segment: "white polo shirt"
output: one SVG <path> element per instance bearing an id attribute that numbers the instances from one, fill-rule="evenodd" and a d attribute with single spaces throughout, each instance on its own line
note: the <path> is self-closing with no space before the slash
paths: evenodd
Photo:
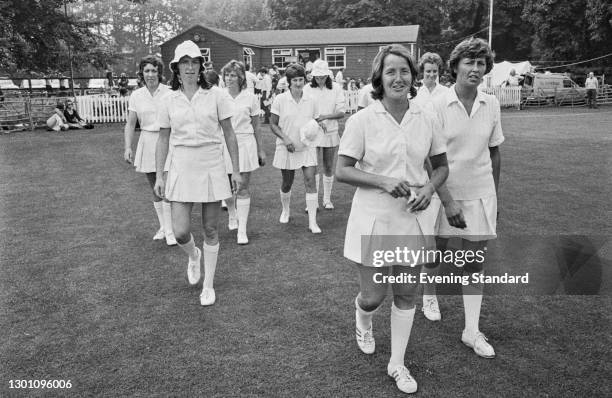
<path id="1" fill-rule="evenodd" d="M 206 90 L 199 88 L 190 101 L 180 90 L 172 91 L 164 97 L 161 103 L 159 117 L 160 128 L 171 128 L 170 144 L 174 146 L 200 146 L 210 144 L 222 144 L 222 131 L 219 121 L 232 117 L 234 113 L 234 106 L 232 98 L 222 89 L 214 86 Z"/>
<path id="2" fill-rule="evenodd" d="M 446 94 L 450 90 L 446 87 L 439 84 L 436 84 L 432 92 L 423 84 L 417 91 L 417 95 L 413 100 L 417 102 L 422 106 L 430 106 L 433 111 L 432 103 L 435 99 Z"/>
<path id="3" fill-rule="evenodd" d="M 299 131 L 301 127 L 311 120 L 319 117 L 318 107 L 316 101 L 305 92 L 298 103 L 293 98 L 290 90 L 276 96 L 271 107 L 271 113 L 279 116 L 279 126 L 284 134 L 290 137 L 294 143 L 300 143 L 300 136 Z M 284 146 L 282 139 L 277 138 L 276 143 L 277 146 Z"/>
<path id="4" fill-rule="evenodd" d="M 158 132 L 160 128 L 158 118 L 159 107 L 163 97 L 171 91 L 167 85 L 160 84 L 152 96 L 146 85 L 132 92 L 128 101 L 128 110 L 136 113 L 138 118 L 141 130 L 152 132 Z"/>
<path id="5" fill-rule="evenodd" d="M 256 75 L 249 71 L 245 71 L 245 76 L 247 85 L 247 89 L 248 89 L 252 92 L 254 92 L 254 89 L 258 80 L 256 76 Z"/>
<path id="6" fill-rule="evenodd" d="M 251 121 L 251 117 L 259 116 L 260 106 L 257 96 L 247 88 L 239 93 L 237 97 L 233 98 L 230 96 L 234 103 L 234 113 L 232 117 L 232 125 L 236 134 L 254 134 L 254 130 Z"/>
<path id="7" fill-rule="evenodd" d="M 596 77 L 590 78 L 590 77 L 585 80 L 585 88 L 590 89 L 597 89 L 598 87 L 598 81 Z"/>
<path id="8" fill-rule="evenodd" d="M 473 200 L 496 195 L 489 148 L 500 145 L 505 139 L 502 131 L 500 105 L 495 96 L 486 94 L 479 90 L 470 115 L 468 115 L 466 110 L 458 98 L 453 84 L 446 94 L 433 101 L 434 108 L 439 118 L 442 130 L 447 140 L 447 157 L 449 165 L 449 174 L 446 185 L 454 199 L 461 200 Z"/>
<path id="9" fill-rule="evenodd" d="M 358 107 L 360 107 L 365 108 L 376 101 L 371 97 L 371 92 L 373 91 L 373 87 L 371 83 L 362 87 L 358 92 Z"/>
<path id="10" fill-rule="evenodd" d="M 319 114 L 330 114 L 345 111 L 345 99 L 343 90 L 337 83 L 332 83 L 332 90 L 328 89 L 324 86 L 314 88 L 309 84 L 304 87 L 304 93 L 309 95 L 315 99 L 317 103 Z M 323 121 L 326 127 L 328 133 L 338 132 L 338 119 L 328 119 Z"/>
<path id="11" fill-rule="evenodd" d="M 406 180 L 415 185 L 425 185 L 429 180 L 424 164 L 428 157 L 446 152 L 446 142 L 440 131 L 437 119 L 434 114 L 422 108 L 419 104 L 411 102 L 410 107 L 399 124 L 386 110 L 380 101 L 375 101 L 373 105 L 353 115 L 347 120 L 344 132 L 340 142 L 339 155 L 348 156 L 357 160 L 360 170 L 371 173 Z M 369 188 L 357 188 L 360 190 Z"/>
<path id="12" fill-rule="evenodd" d="M 261 90 L 267 92 L 268 94 L 269 95 L 272 90 L 272 80 L 269 74 L 264 74 L 263 77 L 261 85 Z"/>

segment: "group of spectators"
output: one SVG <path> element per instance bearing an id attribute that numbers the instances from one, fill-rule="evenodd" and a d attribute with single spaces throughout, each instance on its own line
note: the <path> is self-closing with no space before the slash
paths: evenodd
<path id="1" fill-rule="evenodd" d="M 65 103 L 61 102 L 57 103 L 53 113 L 46 122 L 47 127 L 49 131 L 62 131 L 72 129 L 93 129 L 94 126 L 91 123 L 87 123 L 78 113 L 74 106 L 74 102 L 70 99 L 65 101 Z"/>

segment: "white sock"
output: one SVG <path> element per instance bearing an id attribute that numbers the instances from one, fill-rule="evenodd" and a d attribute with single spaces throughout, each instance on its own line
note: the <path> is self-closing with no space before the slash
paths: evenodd
<path id="1" fill-rule="evenodd" d="M 174 235 L 173 234 L 172 222 L 171 211 L 171 204 L 168 202 L 164 201 L 162 206 L 163 207 L 163 211 L 164 223 L 163 222 L 164 230 L 168 236 L 168 234 Z"/>
<path id="2" fill-rule="evenodd" d="M 324 190 L 323 197 L 323 203 L 327 203 L 331 202 L 331 198 L 330 200 L 334 180 L 334 176 L 330 176 L 330 177 L 324 175 L 323 178 L 323 186 Z"/>
<path id="3" fill-rule="evenodd" d="M 213 288 L 214 277 L 217 263 L 219 247 L 219 242 L 215 245 L 207 245 L 204 241 L 203 245 L 204 261 L 204 275 L 203 288 Z"/>
<path id="4" fill-rule="evenodd" d="M 247 224 L 248 217 L 250 209 L 250 198 L 237 198 L 236 203 L 237 212 L 238 218 L 238 229 L 239 233 L 242 233 L 246 234 Z"/>
<path id="5" fill-rule="evenodd" d="M 197 255 L 195 243 L 192 235 L 190 235 L 190 239 L 187 243 L 183 244 L 177 242 L 179 247 L 188 254 L 190 260 L 196 260 Z"/>
<path id="6" fill-rule="evenodd" d="M 415 308 L 408 310 L 402 310 L 396 307 L 393 302 L 391 310 L 391 356 L 388 367 L 393 370 L 395 367 L 404 365 L 404 358 L 412 327 L 415 312 Z"/>
<path id="7" fill-rule="evenodd" d="M 361 308 L 358 302 L 358 295 L 355 299 L 356 317 L 356 324 L 359 329 L 364 330 L 369 329 L 372 324 L 372 320 L 373 316 L 377 309 L 371 310 L 373 311 L 368 312 Z"/>
<path id="8" fill-rule="evenodd" d="M 462 286 L 465 320 L 465 329 L 467 333 L 473 335 L 479 331 L 479 322 L 482 299 L 482 291 L 476 286 L 470 285 Z"/>
<path id="9" fill-rule="evenodd" d="M 317 225 L 316 218 L 317 212 L 318 198 L 316 193 L 306 193 L 305 198 L 306 196 L 306 201 L 309 219 L 309 226 L 315 226 Z"/>
<path id="10" fill-rule="evenodd" d="M 153 202 L 159 223 L 161 229 L 164 229 L 164 218 L 163 209 L 162 205 L 163 201 L 159 201 L 157 202 Z"/>
<path id="11" fill-rule="evenodd" d="M 237 218 L 236 205 L 236 201 L 234 196 L 232 194 L 232 196 L 226 199 L 226 203 L 228 212 L 229 219 L 235 219 Z"/>
<path id="12" fill-rule="evenodd" d="M 280 193 L 281 201 L 283 212 L 287 213 L 291 212 L 290 211 L 291 191 L 285 193 L 281 191 Z"/>

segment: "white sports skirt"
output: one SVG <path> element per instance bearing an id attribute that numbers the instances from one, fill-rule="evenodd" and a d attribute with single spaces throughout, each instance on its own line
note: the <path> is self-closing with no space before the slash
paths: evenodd
<path id="1" fill-rule="evenodd" d="M 254 171 L 259 168 L 257 149 L 257 145 L 254 134 L 236 134 L 236 138 L 238 143 L 240 172 L 242 173 Z M 224 144 L 224 159 L 227 172 L 231 174 L 233 170 L 231 158 L 226 144 Z"/>
<path id="2" fill-rule="evenodd" d="M 137 172 L 144 173 L 149 173 L 156 172 L 155 155 L 156 149 L 156 145 L 158 138 L 158 132 L 153 132 L 141 130 L 134 158 L 134 165 Z"/>
<path id="3" fill-rule="evenodd" d="M 336 132 L 332 132 L 324 134 L 324 138 L 322 140 L 319 144 L 318 147 L 334 147 L 339 146 L 340 139 L 338 131 L 334 131 Z"/>
<path id="4" fill-rule="evenodd" d="M 481 241 L 494 239 L 497 237 L 496 233 L 497 211 L 497 199 L 495 195 L 485 198 L 470 200 L 456 200 L 463 212 L 467 226 L 464 230 L 450 226 L 445 214 L 444 207 L 440 205 L 440 209 L 438 215 L 436 223 L 436 235 L 446 238 L 457 237 L 461 237 L 470 241 Z M 439 199 L 433 197 L 432 202 L 436 199 L 439 203 Z"/>
<path id="5" fill-rule="evenodd" d="M 199 203 L 214 202 L 226 199 L 231 196 L 231 189 L 223 157 L 223 151 L 221 143 L 196 147 L 178 146 L 172 146 L 169 151 L 168 172 L 166 182 L 165 196 L 170 202 L 186 202 Z"/>
<path id="6" fill-rule="evenodd" d="M 290 153 L 284 145 L 277 145 L 274 156 L 273 165 L 275 168 L 287 170 L 295 170 L 304 167 L 317 166 L 317 154 L 316 147 L 305 147 L 303 150 Z"/>

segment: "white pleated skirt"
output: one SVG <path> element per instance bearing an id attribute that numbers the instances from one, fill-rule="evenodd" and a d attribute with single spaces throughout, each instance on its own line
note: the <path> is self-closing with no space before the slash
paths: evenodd
<path id="1" fill-rule="evenodd" d="M 291 153 L 288 151 L 284 145 L 277 145 L 274 156 L 273 165 L 275 168 L 287 170 L 295 170 L 304 167 L 317 166 L 317 154 L 316 147 L 306 147 L 302 150 Z"/>
<path id="2" fill-rule="evenodd" d="M 239 159 L 240 171 L 241 173 L 253 171 L 259 168 L 259 164 L 257 150 L 257 145 L 254 134 L 236 134 L 239 152 Z M 224 158 L 226 169 L 229 175 L 233 172 L 233 168 L 230 155 L 226 145 L 224 143 Z"/>
<path id="3" fill-rule="evenodd" d="M 497 237 L 496 233 L 497 211 L 497 197 L 495 195 L 485 198 L 470 200 L 458 200 L 456 201 L 462 209 L 465 219 L 467 227 L 465 229 L 461 229 L 450 226 L 445 214 L 444 207 L 440 205 L 440 209 L 438 215 L 436 223 L 436 235 L 446 238 L 457 237 L 461 237 L 470 241 L 481 241 L 494 239 Z"/>
<path id="4" fill-rule="evenodd" d="M 158 132 L 153 132 L 141 130 L 134 158 L 134 166 L 136 171 L 142 173 L 149 173 L 156 172 L 155 155 L 156 149 L 156 145 L 158 138 Z"/>
<path id="5" fill-rule="evenodd" d="M 215 202 L 229 198 L 231 194 L 231 189 L 224 161 L 222 144 L 212 144 L 197 147 L 177 146 L 171 146 L 169 153 L 168 170 L 165 194 L 168 200 L 174 202 L 187 202 L 198 203 Z"/>
<path id="6" fill-rule="evenodd" d="M 333 132 L 324 134 L 324 138 L 322 140 L 319 144 L 318 147 L 334 147 L 339 146 L 340 140 L 339 134 L 338 131 Z"/>

